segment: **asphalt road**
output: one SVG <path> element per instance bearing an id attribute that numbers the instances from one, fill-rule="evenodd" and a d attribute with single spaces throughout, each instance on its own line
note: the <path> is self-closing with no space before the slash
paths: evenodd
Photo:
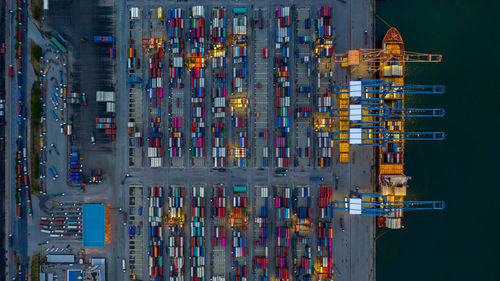
<path id="1" fill-rule="evenodd" d="M 15 202 L 14 193 L 16 192 L 15 183 L 16 176 L 15 167 L 16 141 L 18 136 L 23 143 L 23 147 L 26 147 L 27 131 L 25 122 L 21 122 L 20 131 L 18 131 L 18 120 L 17 111 L 14 109 L 17 104 L 17 92 L 18 86 L 17 79 L 10 79 L 5 93 L 9 93 L 7 102 L 11 110 L 5 113 L 9 116 L 8 121 L 9 135 L 8 146 L 6 153 L 10 159 L 6 174 L 7 176 L 6 186 L 12 187 L 9 197 L 9 202 Z M 23 191 L 21 196 L 22 216 L 21 220 L 16 218 L 16 205 L 11 203 L 8 213 L 8 224 L 7 228 L 13 235 L 15 243 L 11 250 L 18 253 L 23 271 L 28 268 L 27 259 L 27 226 L 28 220 L 27 216 L 26 199 Z M 23 29 L 27 24 L 27 13 L 26 4 L 23 2 L 22 15 L 22 24 L 19 29 L 22 33 L 22 61 L 21 66 L 23 70 L 22 76 L 21 93 L 22 106 L 25 107 L 27 100 L 27 92 L 29 88 L 26 85 L 27 81 L 26 76 L 28 50 L 27 45 L 28 40 L 26 34 Z M 15 58 L 17 50 L 14 50 L 15 42 L 14 36 L 15 30 L 15 21 L 11 18 L 8 34 L 10 40 L 6 40 L 9 64 L 16 65 Z M 14 260 L 10 257 L 9 262 L 9 276 L 17 276 Z M 17 10 L 17 2 L 13 0 L 6 4 L 8 9 Z M 17 68 L 15 72 L 19 71 Z"/>

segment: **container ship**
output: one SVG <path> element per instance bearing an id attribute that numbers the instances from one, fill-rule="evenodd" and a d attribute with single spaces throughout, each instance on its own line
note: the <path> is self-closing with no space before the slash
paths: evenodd
<path id="1" fill-rule="evenodd" d="M 378 148 L 378 158 L 379 168 L 378 172 L 379 186 L 379 191 L 382 195 L 386 196 L 388 201 L 399 202 L 404 201 L 404 196 L 406 195 L 407 177 L 404 173 L 404 139 L 397 139 L 398 134 L 395 134 L 396 137 Z M 405 65 L 404 56 L 399 55 L 405 53 L 402 37 L 396 28 L 391 27 L 387 32 L 382 41 L 382 48 L 388 56 L 394 55 L 394 59 L 387 60 L 380 68 L 379 75 L 380 79 L 400 85 L 404 85 L 404 67 Z M 380 216 L 378 219 L 378 227 L 401 228 L 402 209 L 396 209 L 386 216 Z M 394 87 L 392 93 L 388 95 L 381 101 L 390 107 L 399 108 L 405 108 L 405 99 L 404 91 L 398 91 L 398 87 Z M 388 131 L 395 132 L 405 132 L 404 124 L 405 120 L 404 116 L 388 118 L 383 125 Z"/>

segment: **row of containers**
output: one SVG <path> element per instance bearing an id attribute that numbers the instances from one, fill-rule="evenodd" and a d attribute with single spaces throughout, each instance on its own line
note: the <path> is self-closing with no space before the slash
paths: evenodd
<path id="1" fill-rule="evenodd" d="M 163 190 L 163 186 L 151 186 L 149 196 L 148 230 L 148 262 L 149 274 L 152 280 L 158 281 L 162 280 L 163 272 L 163 238 L 162 227 L 163 211 L 162 213 Z"/>
<path id="2" fill-rule="evenodd" d="M 226 188 L 224 184 L 215 184 L 211 189 L 211 196 L 213 204 L 211 216 L 213 223 L 211 236 L 213 249 L 211 254 L 212 262 L 212 279 L 221 281 L 225 280 L 227 263 L 226 256 L 226 228 L 227 224 L 226 211 Z"/>
<path id="3" fill-rule="evenodd" d="M 170 280 L 173 281 L 184 281 L 184 219 L 185 221 L 184 212 L 184 186 L 173 185 L 169 187 L 168 204 L 167 202 L 168 210 L 168 247 L 170 266 L 169 264 Z"/>
<path id="4" fill-rule="evenodd" d="M 312 37 L 310 9 L 298 9 L 296 12 L 296 48 L 296 65 L 297 69 L 296 81 L 297 85 L 296 92 L 296 105 L 295 109 L 297 145 L 296 154 L 294 158 L 294 166 L 303 166 L 305 162 L 310 167 L 311 149 L 311 127 L 310 129 L 311 114 L 310 99 L 312 91 L 311 66 Z M 307 71 L 307 79 L 303 79 L 298 73 L 302 73 L 303 71 Z M 304 130 L 308 133 L 304 139 Z"/>
<path id="5" fill-rule="evenodd" d="M 227 52 L 226 43 L 226 10 L 223 8 L 215 8 L 211 11 L 210 20 L 210 52 L 212 71 L 214 76 L 214 80 L 212 92 L 212 110 L 213 122 L 211 127 L 212 133 L 212 156 L 214 168 L 224 168 L 227 166 L 226 149 L 226 134 L 225 129 L 226 107 L 226 56 Z"/>
<path id="6" fill-rule="evenodd" d="M 290 81 L 290 68 L 289 64 L 290 52 L 290 7 L 278 7 L 275 12 L 276 24 L 276 39 L 275 46 L 276 50 L 275 54 L 274 67 L 276 72 L 274 76 L 276 88 L 275 89 L 276 124 L 277 134 L 278 138 L 284 141 L 277 142 L 275 155 L 277 168 L 286 168 L 290 167 L 289 139 L 290 129 Z"/>
<path id="7" fill-rule="evenodd" d="M 81 216 L 78 215 L 78 213 L 65 213 L 68 215 L 61 213 L 60 215 L 56 214 L 51 214 L 51 216 L 42 216 L 40 219 L 40 223 L 39 225 L 42 233 L 48 234 L 52 238 L 64 237 L 82 239 L 82 227 Z"/>
<path id="8" fill-rule="evenodd" d="M 191 266 L 191 281 L 202 281 L 206 279 L 205 274 L 205 207 L 204 186 L 193 186 L 191 210 L 191 242 L 190 254 Z"/>
<path id="9" fill-rule="evenodd" d="M 115 130 L 116 126 L 115 122 L 115 118 L 107 117 L 99 117 L 97 118 L 96 119 L 96 129 L 103 129 L 105 134 L 111 136 L 114 141 L 116 138 L 116 132 Z"/>
<path id="10" fill-rule="evenodd" d="M 183 117 L 184 110 L 182 100 L 184 84 L 183 82 L 184 46 L 183 32 L 184 28 L 184 10 L 180 8 L 174 8 L 169 11 L 168 27 L 170 56 L 169 61 L 169 82 L 170 94 L 169 98 L 170 110 L 172 113 L 169 117 L 169 127 L 168 131 L 169 145 L 169 155 L 171 159 L 183 157 L 184 137 L 184 132 L 182 131 Z M 180 97 L 176 97 L 176 92 Z"/>
<path id="11" fill-rule="evenodd" d="M 319 48 L 317 51 L 322 61 L 326 61 L 328 66 L 325 71 L 318 71 L 318 111 L 326 117 L 317 120 L 322 124 L 316 124 L 320 129 L 318 135 L 318 161 L 317 165 L 322 168 L 327 168 L 332 166 L 333 154 L 333 139 L 327 128 L 332 128 L 333 124 L 333 119 L 327 116 L 333 108 L 333 95 L 328 88 L 329 84 L 325 86 L 321 83 L 321 79 L 326 78 L 331 79 L 332 74 L 331 67 L 332 63 L 328 63 L 333 55 L 333 49 L 334 45 L 333 38 L 333 9 L 329 6 L 322 6 L 318 11 L 317 37 L 319 41 L 317 45 Z"/>
<path id="12" fill-rule="evenodd" d="M 311 189 L 307 186 L 297 186 L 294 190 L 292 205 L 297 219 L 295 226 L 296 237 L 295 238 L 296 242 L 293 248 L 295 248 L 294 255 L 294 276 L 298 276 L 300 280 L 311 280 L 312 270 L 312 240 L 311 236 L 313 233 L 313 224 L 311 216 Z"/>
<path id="13" fill-rule="evenodd" d="M 79 153 L 77 152 L 71 152 L 70 155 L 70 162 L 68 166 L 68 178 L 71 185 L 78 187 L 82 187 L 83 181 L 82 169 L 83 167 L 81 160 L 84 158 L 81 158 Z"/>
<path id="14" fill-rule="evenodd" d="M 237 185 L 233 187 L 233 198 L 232 207 L 229 219 L 232 229 L 231 262 L 233 270 L 232 275 L 232 281 L 239 281 L 246 280 L 247 274 L 247 270 L 246 257 L 248 256 L 247 239 L 247 227 L 248 223 L 247 204 L 247 187 L 242 185 Z"/>
<path id="15" fill-rule="evenodd" d="M 275 241 L 275 254 L 276 278 L 279 280 L 290 280 L 289 252 L 290 244 L 290 231 L 292 215 L 291 214 L 291 200 L 292 202 L 291 190 L 289 186 L 277 186 L 275 190 L 276 194 L 274 201 L 275 201 L 276 215 Z"/>
<path id="16" fill-rule="evenodd" d="M 161 49 L 157 49 L 149 58 L 149 74 L 148 89 L 150 104 L 148 130 L 148 151 L 149 167 L 156 168 L 163 167 L 162 140 L 163 135 L 162 128 L 162 102 L 163 94 L 162 71 L 163 67 L 162 62 L 163 53 Z M 158 41 L 162 39 L 154 39 Z"/>
<path id="17" fill-rule="evenodd" d="M 237 167 L 247 167 L 248 149 L 248 138 L 247 134 L 248 122 L 247 118 L 248 114 L 247 108 L 248 104 L 247 81 L 247 57 L 248 53 L 247 46 L 248 42 L 246 8 L 233 8 L 234 15 L 233 20 L 233 41 L 232 50 L 233 54 L 232 85 L 233 90 L 231 103 L 233 135 L 232 141 L 234 145 L 232 153 L 234 157 L 234 165 Z"/>
<path id="18" fill-rule="evenodd" d="M 134 45 L 134 39 L 129 38 L 128 42 L 129 46 L 127 53 L 127 62 L 129 78 L 128 79 L 128 85 L 129 89 L 135 88 L 142 89 L 142 81 L 141 77 L 134 75 L 139 75 L 136 73 L 140 73 L 141 65 L 140 59 L 137 54 L 137 51 Z M 129 146 L 133 147 L 139 151 L 142 156 L 142 148 L 144 144 L 143 137 L 142 127 L 138 125 L 138 124 L 134 118 L 129 118 L 129 120 L 127 123 L 127 131 L 129 139 Z M 131 18 L 139 15 L 139 8 L 131 8 L 130 12 Z"/>
<path id="19" fill-rule="evenodd" d="M 191 134 L 190 143 L 192 162 L 192 166 L 203 166 L 205 154 L 205 64 L 204 60 L 205 54 L 205 14 L 203 6 L 195 6 L 191 8 L 191 17 L 189 20 L 189 38 L 191 43 L 190 62 L 189 64 L 191 80 L 191 106 L 190 110 L 191 126 Z"/>
<path id="20" fill-rule="evenodd" d="M 333 190 L 331 186 L 320 186 L 319 190 L 318 205 L 319 209 L 318 228 L 318 253 L 317 257 L 319 266 L 316 270 L 318 274 L 318 280 L 330 280 L 334 278 L 333 247 L 333 228 L 332 224 L 333 214 Z"/>
<path id="21" fill-rule="evenodd" d="M 66 95 L 65 93 L 66 98 L 66 102 L 69 104 L 82 104 L 85 106 L 89 105 L 88 104 L 87 102 L 85 93 L 72 92 Z M 64 92 L 66 92 L 66 88 L 64 88 Z"/>
<path id="22" fill-rule="evenodd" d="M 268 213 L 269 191 L 268 186 L 263 185 L 259 185 L 254 189 L 256 190 L 255 213 L 256 215 L 254 219 L 254 256 L 252 264 L 252 269 L 259 281 L 267 281 L 269 277 L 269 273 L 268 268 L 269 264 L 268 253 L 269 221 Z"/>

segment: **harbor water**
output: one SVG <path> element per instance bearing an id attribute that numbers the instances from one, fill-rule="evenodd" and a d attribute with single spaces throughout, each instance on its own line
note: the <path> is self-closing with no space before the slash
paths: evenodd
<path id="1" fill-rule="evenodd" d="M 497 120 L 500 109 L 500 92 L 498 82 L 499 57 L 498 53 L 500 1 L 437 0 L 403 1 L 377 1 L 377 14 L 401 32 L 407 51 L 443 54 L 443 60 L 441 64 L 418 63 L 407 66 L 406 83 L 417 84 L 444 84 L 447 92 L 442 96 L 415 96 L 407 98 L 407 107 L 444 107 L 447 115 L 441 119 L 408 120 L 406 131 L 445 131 L 447 136 L 444 142 L 407 142 L 405 154 L 405 173 L 412 177 L 406 200 L 443 200 L 447 203 L 445 211 L 429 211 L 407 214 L 403 221 L 405 229 L 386 232 L 379 231 L 377 241 L 377 281 L 392 281 L 499 280 L 500 273 L 499 258 L 499 225 L 500 176 L 499 151 L 500 127 Z M 388 27 L 377 19 L 377 36 L 380 42 Z"/>

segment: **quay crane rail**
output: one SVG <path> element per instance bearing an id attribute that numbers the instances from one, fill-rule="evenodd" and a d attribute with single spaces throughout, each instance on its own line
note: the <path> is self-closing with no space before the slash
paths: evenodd
<path id="1" fill-rule="evenodd" d="M 351 195 L 355 197 L 350 197 L 348 201 L 333 201 L 334 209 L 341 210 L 347 210 L 350 214 L 355 215 L 374 216 L 387 215 L 400 210 L 409 211 L 436 210 L 443 210 L 445 207 L 445 201 L 391 201 L 387 200 L 386 196 L 376 193 L 365 193 L 353 192 Z M 367 198 L 369 200 L 362 200 Z M 376 201 L 372 201 L 373 198 Z"/>

